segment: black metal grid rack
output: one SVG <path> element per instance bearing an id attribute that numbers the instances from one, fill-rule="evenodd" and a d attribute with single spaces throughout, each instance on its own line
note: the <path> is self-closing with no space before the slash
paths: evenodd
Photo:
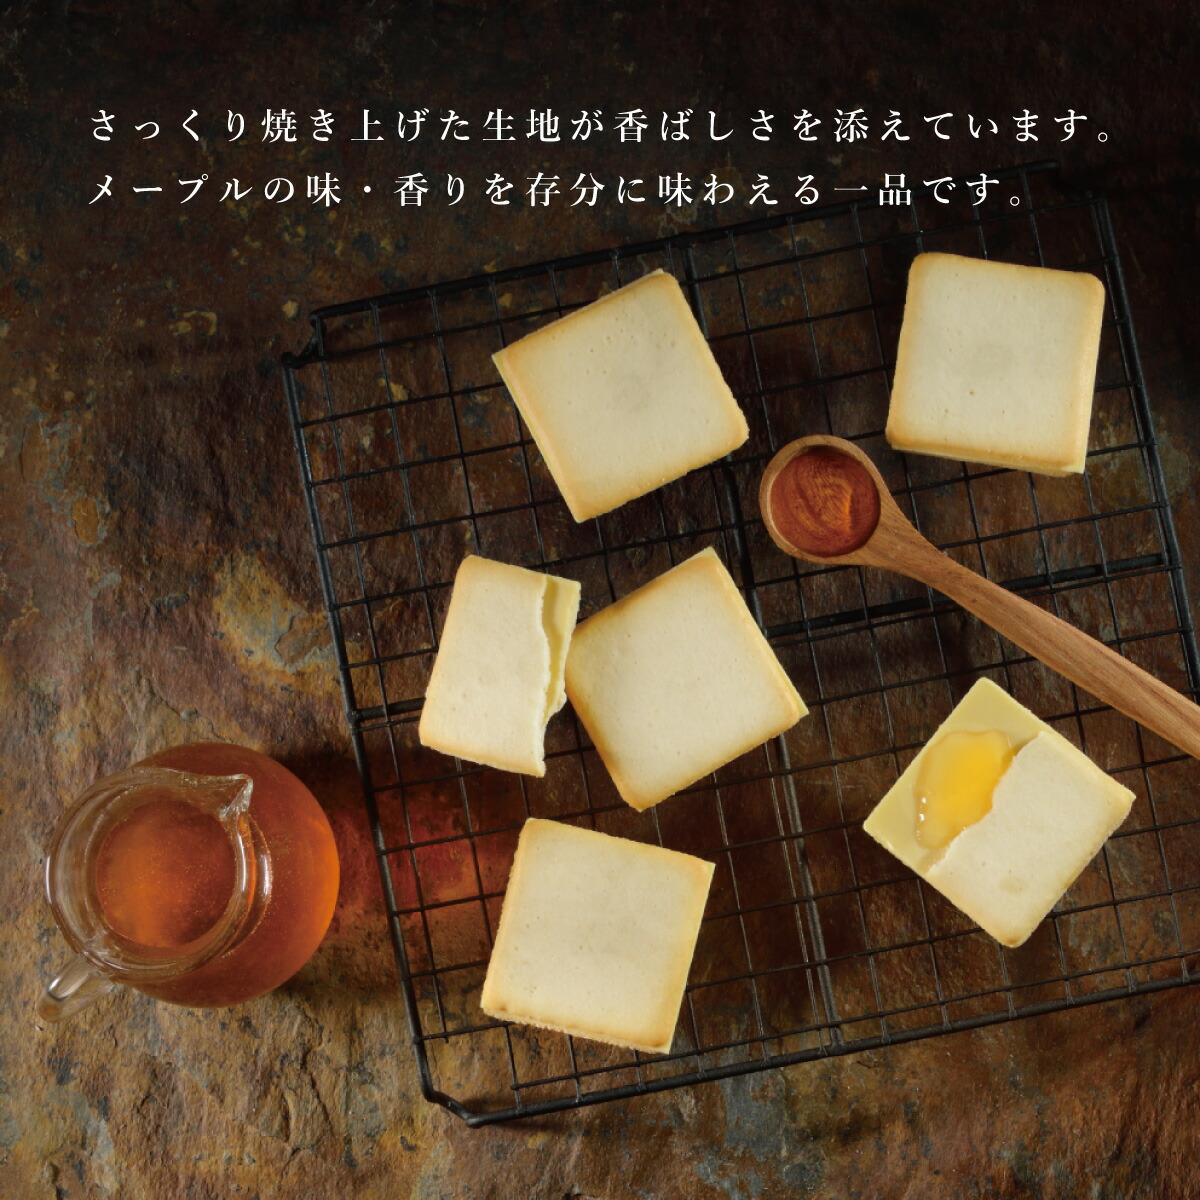
<path id="1" fill-rule="evenodd" d="M 283 361 L 286 390 L 338 664 L 376 847 L 423 1092 L 473 1125 L 530 1115 L 943 1033 L 1193 981 L 1200 949 L 1200 764 L 1083 694 L 926 587 L 877 571 L 800 565 L 772 547 L 756 511 L 761 468 L 783 442 L 816 431 L 848 436 L 874 456 L 902 506 L 927 536 L 965 564 L 1085 628 L 1170 683 L 1193 694 L 1200 680 L 1194 632 L 1108 210 L 1102 195 L 1063 193 L 1051 164 L 1004 170 L 979 206 L 960 182 L 948 204 L 919 191 L 903 206 L 855 201 L 320 309 L 306 350 Z M 415 725 L 457 564 L 472 550 L 579 579 L 586 616 L 708 544 L 719 551 L 812 712 L 791 731 L 643 815 L 623 805 L 569 707 L 550 723 L 545 779 L 479 769 L 420 748 Z M 1087 473 L 1063 480 L 893 453 L 882 437 L 908 263 L 921 250 L 944 250 L 1098 273 L 1108 291 Z M 696 853 L 718 863 L 672 1054 L 660 1058 L 488 1020 L 477 1003 L 516 836 L 528 814 L 566 820 Z M 860 822 L 971 683 L 992 676 L 1137 793 L 1132 815 L 1023 948 L 1004 950 L 863 834 Z M 751 440 L 732 457 L 580 526 L 571 519 L 489 358 L 495 349 L 657 266 L 679 277 L 751 426 Z"/>

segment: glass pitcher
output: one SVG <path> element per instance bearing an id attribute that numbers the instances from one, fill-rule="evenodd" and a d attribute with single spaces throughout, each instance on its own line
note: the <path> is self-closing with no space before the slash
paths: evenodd
<path id="1" fill-rule="evenodd" d="M 96 783 L 62 816 L 46 862 L 46 889 L 56 921 L 75 956 L 47 987 L 36 1007 L 43 1020 L 60 1021 L 120 985 L 128 985 L 161 999 L 193 1006 L 220 1006 L 248 1000 L 280 985 L 306 962 L 326 932 L 336 902 L 339 874 L 336 846 L 327 819 L 311 793 L 290 771 L 255 751 L 219 743 L 201 743 L 169 749 Z"/>

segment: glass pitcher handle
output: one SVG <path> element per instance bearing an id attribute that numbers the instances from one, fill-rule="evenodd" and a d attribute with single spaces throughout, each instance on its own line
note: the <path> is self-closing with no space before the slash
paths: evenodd
<path id="1" fill-rule="evenodd" d="M 118 984 L 97 970 L 81 956 L 70 961 L 46 987 L 36 1006 L 37 1015 L 45 1021 L 58 1022 L 71 1016 L 116 988 Z"/>

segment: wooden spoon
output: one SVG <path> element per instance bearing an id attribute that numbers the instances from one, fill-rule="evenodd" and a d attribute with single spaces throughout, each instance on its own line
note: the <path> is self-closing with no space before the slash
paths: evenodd
<path id="1" fill-rule="evenodd" d="M 826 436 L 812 436 L 789 443 L 768 464 L 759 489 L 760 509 L 768 531 L 779 548 L 795 557 L 825 564 L 865 565 L 897 571 L 940 591 L 1019 646 L 1107 704 L 1129 716 L 1194 757 L 1200 758 L 1200 707 L 1086 633 L 964 567 L 930 544 L 903 515 L 875 466 L 863 452 L 847 440 Z"/>

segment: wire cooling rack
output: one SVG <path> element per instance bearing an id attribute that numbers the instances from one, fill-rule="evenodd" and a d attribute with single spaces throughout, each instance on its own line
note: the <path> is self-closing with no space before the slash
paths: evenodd
<path id="1" fill-rule="evenodd" d="M 1072 686 L 927 587 L 880 571 L 807 565 L 781 555 L 764 532 L 755 497 L 762 468 L 778 447 L 796 436 L 827 432 L 851 438 L 871 454 L 913 522 L 953 557 L 1092 633 L 1172 685 L 1194 694 L 1200 678 L 1195 637 L 1107 205 L 1102 195 L 1061 192 L 1052 163 L 999 171 L 986 202 L 974 207 L 960 184 L 948 205 L 917 191 L 904 206 L 858 201 L 322 308 L 305 351 L 284 359 L 284 379 L 338 666 L 376 848 L 423 1094 L 474 1125 L 531 1115 L 919 1038 L 1193 981 L 1200 957 L 1200 764 Z M 812 713 L 792 730 L 643 815 L 623 804 L 569 707 L 550 723 L 544 780 L 485 770 L 421 748 L 415 730 L 455 570 L 471 551 L 580 580 L 583 618 L 707 545 L 720 553 Z M 1097 273 L 1108 293 L 1086 475 L 1060 479 L 894 453 L 882 438 L 909 261 L 931 249 Z M 861 821 L 964 692 L 982 674 L 997 680 L 1137 793 L 1131 815 L 1024 947 L 1005 950 L 862 833 Z M 660 1058 L 487 1019 L 478 1001 L 517 834 L 527 816 L 551 817 L 695 853 L 717 864 L 672 1054 Z M 751 427 L 750 441 L 730 457 L 596 520 L 573 522 L 490 360 L 496 349 L 658 266 L 678 276 Z"/>

